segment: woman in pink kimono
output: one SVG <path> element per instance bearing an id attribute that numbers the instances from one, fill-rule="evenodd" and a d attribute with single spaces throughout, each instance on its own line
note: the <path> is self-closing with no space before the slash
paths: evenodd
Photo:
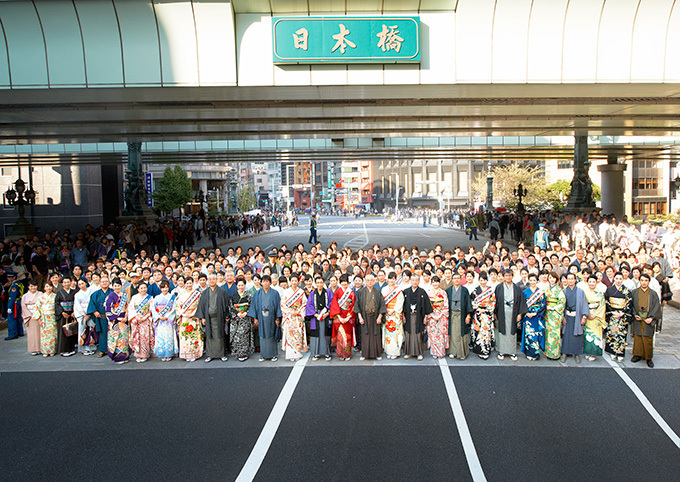
<path id="1" fill-rule="evenodd" d="M 428 292 L 431 305 L 433 309 L 432 313 L 426 316 L 428 339 L 428 344 L 432 355 L 435 359 L 446 357 L 446 351 L 449 346 L 448 326 L 449 322 L 448 317 L 448 310 L 449 306 L 446 292 L 440 288 L 440 278 L 436 275 L 431 278 L 431 288 Z"/>
<path id="2" fill-rule="evenodd" d="M 39 320 L 38 320 L 34 311 L 34 306 L 38 299 L 43 293 L 38 291 L 36 282 L 31 280 L 28 285 L 29 291 L 21 297 L 21 313 L 26 330 L 28 352 L 33 356 L 41 354 L 40 337 L 40 333 L 41 329 Z"/>
<path id="3" fill-rule="evenodd" d="M 151 303 L 154 298 L 147 294 L 148 286 L 143 280 L 138 287 L 138 293 L 131 298 L 128 307 L 128 316 L 131 330 L 130 339 L 130 347 L 138 363 L 146 362 L 151 355 L 155 342 L 152 316 L 150 311 Z"/>

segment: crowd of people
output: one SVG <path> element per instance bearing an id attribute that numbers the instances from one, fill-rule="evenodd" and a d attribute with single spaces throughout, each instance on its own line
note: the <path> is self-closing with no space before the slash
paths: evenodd
<path id="1" fill-rule="evenodd" d="M 25 336 L 29 354 L 45 356 L 108 356 L 114 363 L 145 362 L 154 356 L 165 363 L 177 357 L 191 362 L 236 359 L 278 360 L 279 354 L 296 361 L 309 351 L 313 361 L 349 360 L 357 353 L 361 360 L 404 357 L 422 360 L 425 355 L 464 359 L 472 352 L 481 358 L 516 359 L 519 351 L 531 361 L 544 357 L 565 362 L 570 355 L 580 364 L 582 355 L 592 362 L 606 352 L 615 361 L 623 362 L 628 340 L 633 342 L 632 362 L 643 360 L 653 368 L 653 338 L 662 326 L 664 305 L 673 297 L 668 283 L 679 269 L 680 226 L 634 226 L 601 219 L 563 218 L 571 237 L 568 242 L 545 227 L 557 222 L 546 215 L 532 234 L 532 244 L 521 242 L 514 248 L 497 239 L 481 248 L 437 245 L 431 250 L 377 245 L 355 251 L 332 242 L 324 249 L 318 241 L 265 251 L 259 248 L 193 249 L 138 236 L 161 229 L 124 226 L 94 229 L 2 244 L 0 278 L 5 289 L 9 341 Z M 600 236 L 592 239 L 581 228 L 590 224 Z M 609 235 L 612 228 L 623 236 Z"/>

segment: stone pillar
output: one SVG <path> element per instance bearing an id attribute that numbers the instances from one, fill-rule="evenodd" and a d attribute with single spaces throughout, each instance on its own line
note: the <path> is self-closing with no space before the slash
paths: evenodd
<path id="1" fill-rule="evenodd" d="M 120 223 L 125 224 L 129 222 L 136 222 L 140 223 L 145 222 L 150 224 L 156 221 L 157 217 L 147 205 L 147 196 L 142 165 L 141 142 L 128 142 L 128 150 L 127 167 L 125 172 L 127 180 L 127 186 L 124 193 L 124 208 L 123 215 L 117 218 Z"/>
<path id="2" fill-rule="evenodd" d="M 485 207 L 486 211 L 493 211 L 493 178 L 490 172 L 489 173 L 487 177 L 487 188 L 486 205 Z"/>
<path id="3" fill-rule="evenodd" d="M 565 209 L 562 210 L 565 212 L 581 212 L 591 210 L 595 208 L 595 204 L 592 194 L 592 182 L 589 176 L 589 171 L 591 164 L 588 158 L 588 141 L 587 136 L 583 135 L 575 135 L 574 158 L 574 176 L 571 185 L 571 191 L 570 198 Z"/>
<path id="4" fill-rule="evenodd" d="M 617 221 L 621 220 L 625 213 L 624 190 L 625 192 L 624 173 L 628 166 L 624 163 L 618 163 L 618 158 L 616 153 L 609 153 L 607 164 L 598 166 L 598 170 L 601 174 L 601 211 L 603 215 L 614 215 Z"/>

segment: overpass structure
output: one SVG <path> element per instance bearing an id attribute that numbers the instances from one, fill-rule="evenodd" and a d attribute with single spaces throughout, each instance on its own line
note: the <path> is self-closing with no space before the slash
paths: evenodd
<path id="1" fill-rule="evenodd" d="M 680 49 L 680 7 L 675 0 L 106 0 L 0 1 L 0 164 L 6 185 L 23 168 L 23 177 L 35 173 L 38 194 L 34 214 L 38 224 L 56 216 L 95 223 L 107 220 L 123 208 L 123 164 L 130 144 L 146 163 L 222 163 L 234 161 L 335 162 L 351 159 L 374 161 L 373 183 L 377 196 L 394 190 L 393 175 L 416 192 L 417 173 L 421 183 L 445 168 L 438 181 L 450 183 L 449 198 L 460 203 L 466 198 L 460 186 L 495 163 L 511 161 L 547 162 L 583 170 L 601 164 L 609 167 L 588 170 L 592 179 L 602 179 L 603 202 L 612 213 L 632 215 L 674 209 L 671 181 L 676 178 L 680 121 Z M 387 56 L 360 61 L 342 57 L 341 49 L 329 52 L 327 61 L 314 62 L 302 55 L 282 63 L 276 54 L 279 19 L 292 19 L 311 32 L 321 16 L 356 33 L 362 20 L 391 29 L 409 18 L 418 20 L 417 36 L 402 37 L 403 46 L 415 41 L 420 59 L 404 61 Z M 333 46 L 336 32 L 321 32 Z M 115 189 L 101 179 L 116 176 Z"/>

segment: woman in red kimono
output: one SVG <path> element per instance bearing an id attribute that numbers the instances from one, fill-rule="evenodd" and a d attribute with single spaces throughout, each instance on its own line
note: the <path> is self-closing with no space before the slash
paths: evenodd
<path id="1" fill-rule="evenodd" d="M 339 283 L 340 287 L 334 293 L 331 301 L 330 316 L 333 321 L 331 345 L 335 347 L 338 358 L 346 361 L 350 360 L 352 353 L 352 347 L 355 343 L 354 330 L 355 323 L 353 310 L 355 301 L 355 294 L 349 285 L 349 278 L 347 274 L 343 274 L 340 278 Z"/>

